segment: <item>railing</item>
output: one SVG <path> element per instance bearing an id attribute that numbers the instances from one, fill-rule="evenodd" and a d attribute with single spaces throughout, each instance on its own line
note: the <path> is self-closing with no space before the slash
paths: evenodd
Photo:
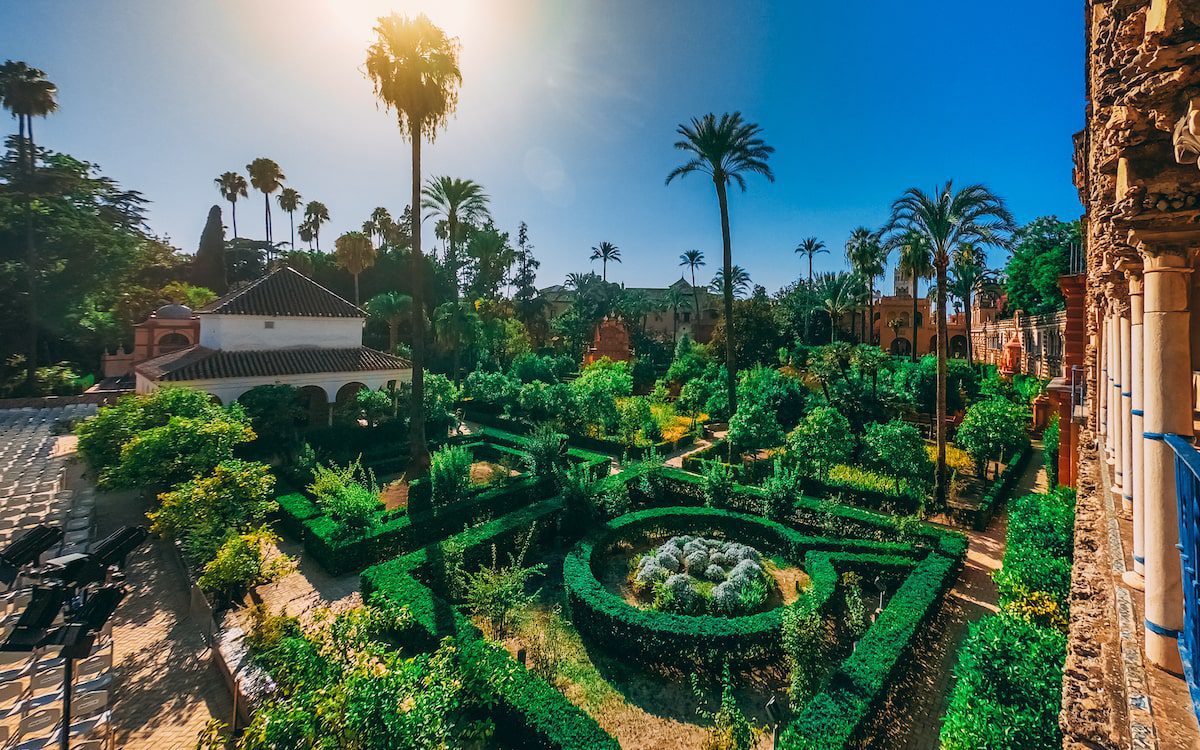
<path id="1" fill-rule="evenodd" d="M 1178 502 L 1179 539 L 1184 605 L 1184 627 L 1179 636 L 1179 649 L 1195 714 L 1200 718 L 1200 685 L 1197 681 L 1200 664 L 1200 580 L 1197 576 L 1197 567 L 1200 562 L 1200 454 L 1189 438 L 1168 434 L 1163 437 L 1175 454 L 1176 485 Z"/>

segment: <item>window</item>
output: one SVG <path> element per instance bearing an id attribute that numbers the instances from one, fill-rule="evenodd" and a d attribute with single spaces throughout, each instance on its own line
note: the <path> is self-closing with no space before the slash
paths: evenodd
<path id="1" fill-rule="evenodd" d="M 682 313 L 684 322 L 690 322 L 690 311 L 686 311 Z"/>
<path id="2" fill-rule="evenodd" d="M 275 321 L 265 321 L 264 324 L 264 328 L 267 329 L 274 329 L 275 325 Z"/>

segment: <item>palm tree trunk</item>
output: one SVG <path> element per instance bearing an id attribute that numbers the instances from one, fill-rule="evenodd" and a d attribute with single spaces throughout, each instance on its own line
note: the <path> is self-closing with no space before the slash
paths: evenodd
<path id="1" fill-rule="evenodd" d="M 316 248 L 317 252 L 320 252 L 319 237 L 319 227 L 320 223 L 318 219 L 315 223 L 313 234 L 316 244 Z"/>
<path id="2" fill-rule="evenodd" d="M 964 309 L 964 319 L 966 339 L 967 345 L 966 350 L 968 365 L 973 367 L 973 354 L 971 330 L 972 330 L 972 315 L 970 302 L 969 299 Z"/>
<path id="3" fill-rule="evenodd" d="M 360 274 L 356 273 L 353 275 L 354 279 L 354 284 L 355 304 L 357 307 L 360 303 L 359 286 L 359 275 Z"/>
<path id="4" fill-rule="evenodd" d="M 420 120 L 415 120 L 411 127 L 412 180 L 411 191 L 411 235 L 412 318 L 413 333 L 412 350 L 412 383 L 409 432 L 410 446 L 410 476 L 422 476 L 428 473 L 430 460 L 425 431 L 425 415 L 423 405 L 424 386 L 425 324 L 423 294 L 423 276 L 420 211 L 421 187 L 421 147 L 422 129 Z"/>
<path id="5" fill-rule="evenodd" d="M 830 342 L 831 344 L 835 343 L 835 334 L 836 330 L 835 317 L 833 311 L 829 312 L 831 332 L 830 333 Z"/>
<path id="6" fill-rule="evenodd" d="M 813 282 L 813 255 L 810 253 L 808 256 L 808 283 L 811 290 Z"/>
<path id="7" fill-rule="evenodd" d="M 947 492 L 946 479 L 946 456 L 947 436 L 946 432 L 947 388 L 947 354 L 948 350 L 946 304 L 946 263 L 938 261 L 937 266 L 937 302 L 938 306 L 937 323 L 936 429 L 937 457 L 935 487 L 936 506 L 939 510 L 946 507 Z"/>
<path id="8" fill-rule="evenodd" d="M 295 242 L 294 212 L 295 211 L 288 211 L 289 216 L 290 232 L 291 238 L 290 245 L 290 249 L 294 250 Z"/>
<path id="9" fill-rule="evenodd" d="M 234 238 L 235 240 L 238 239 L 238 234 L 236 218 L 236 200 L 230 199 L 231 209 L 231 216 Z"/>
<path id="10" fill-rule="evenodd" d="M 455 245 L 456 226 L 457 222 L 455 216 L 451 215 L 447 217 L 448 238 L 447 243 L 448 266 L 451 273 L 453 284 L 453 297 L 454 301 L 458 301 L 459 297 L 459 273 L 457 265 L 457 249 Z"/>
<path id="11" fill-rule="evenodd" d="M 38 347 L 39 343 L 38 334 L 39 323 L 38 318 L 37 257 L 34 234 L 31 192 L 34 187 L 33 182 L 36 170 L 36 148 L 33 135 L 32 116 L 25 116 L 26 125 L 28 168 L 26 191 L 24 198 L 24 214 L 26 249 L 26 270 L 28 290 L 28 347 L 25 378 L 26 391 L 30 395 L 34 395 L 36 376 Z"/>
<path id="12" fill-rule="evenodd" d="M 394 354 L 398 343 L 398 333 L 399 323 L 392 320 L 388 320 L 389 338 L 389 353 Z"/>
<path id="13" fill-rule="evenodd" d="M 874 334 L 875 332 L 873 308 L 873 300 L 874 292 L 873 285 L 874 277 L 872 277 L 869 282 L 868 311 L 867 344 L 874 344 Z"/>
<path id="14" fill-rule="evenodd" d="M 727 394 L 730 416 L 736 412 L 736 365 L 733 341 L 734 330 L 733 325 L 733 301 L 731 244 L 726 187 L 723 181 L 715 180 L 722 228 L 723 256 L 723 287 L 725 326 L 725 340 L 727 372 Z"/>
<path id="15" fill-rule="evenodd" d="M 270 206 L 269 195 L 264 189 L 263 193 L 264 197 L 264 233 L 267 246 L 266 250 L 268 261 L 270 260 L 272 252 L 271 240 L 270 217 Z"/>
<path id="16" fill-rule="evenodd" d="M 911 323 L 912 335 L 912 339 L 910 351 L 912 363 L 918 361 L 918 317 L 917 319 L 918 311 L 917 292 L 918 276 L 915 270 L 912 275 L 912 319 Z"/>

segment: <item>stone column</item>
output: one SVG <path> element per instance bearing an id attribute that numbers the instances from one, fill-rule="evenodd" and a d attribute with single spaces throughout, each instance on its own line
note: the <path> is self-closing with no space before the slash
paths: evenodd
<path id="1" fill-rule="evenodd" d="M 1131 385 L 1132 479 L 1133 511 L 1132 517 L 1134 570 L 1126 572 L 1125 579 L 1127 584 L 1139 590 L 1144 587 L 1144 443 L 1143 406 L 1144 390 L 1143 365 L 1144 352 L 1143 341 L 1143 280 L 1140 266 L 1128 270 L 1131 325 Z"/>
<path id="2" fill-rule="evenodd" d="M 1098 336 L 1097 367 L 1099 371 L 1097 378 L 1096 397 L 1097 411 L 1096 420 L 1098 433 L 1103 440 L 1103 455 L 1106 461 L 1109 455 L 1108 436 L 1107 404 L 1110 385 L 1108 366 L 1109 349 L 1107 312 L 1101 308 L 1099 313 Z"/>
<path id="3" fill-rule="evenodd" d="M 1178 540 L 1178 518 L 1173 451 L 1161 437 L 1167 433 L 1192 436 L 1192 396 L 1189 321 L 1190 260 L 1184 250 L 1141 244 L 1144 267 L 1143 303 L 1144 397 L 1144 528 L 1145 632 L 1146 656 L 1154 665 L 1178 675 L 1183 671 L 1176 638 L 1183 626 L 1183 598 Z"/>
<path id="4" fill-rule="evenodd" d="M 1127 302 L 1120 310 L 1118 320 L 1120 335 L 1119 355 L 1120 359 L 1120 387 L 1119 418 L 1121 422 L 1121 459 L 1118 483 L 1121 489 L 1122 504 L 1125 512 L 1132 514 L 1133 508 L 1133 473 L 1132 456 L 1133 448 L 1132 425 L 1132 331 L 1130 310 Z"/>
<path id="5" fill-rule="evenodd" d="M 1109 327 L 1110 352 L 1109 363 L 1111 385 L 1108 398 L 1108 408 L 1110 459 L 1113 469 L 1113 483 L 1110 490 L 1120 498 L 1122 478 L 1122 442 L 1121 397 L 1122 385 L 1120 381 L 1121 360 L 1120 347 L 1120 326 L 1116 300 L 1112 300 L 1110 304 Z"/>

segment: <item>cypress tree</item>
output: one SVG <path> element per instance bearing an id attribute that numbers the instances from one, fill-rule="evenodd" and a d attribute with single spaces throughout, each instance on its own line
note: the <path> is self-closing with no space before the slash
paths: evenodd
<path id="1" fill-rule="evenodd" d="M 219 295 L 224 293 L 228 288 L 224 248 L 225 243 L 221 209 L 219 205 L 213 205 L 210 209 L 193 262 L 193 284 L 209 288 Z"/>

